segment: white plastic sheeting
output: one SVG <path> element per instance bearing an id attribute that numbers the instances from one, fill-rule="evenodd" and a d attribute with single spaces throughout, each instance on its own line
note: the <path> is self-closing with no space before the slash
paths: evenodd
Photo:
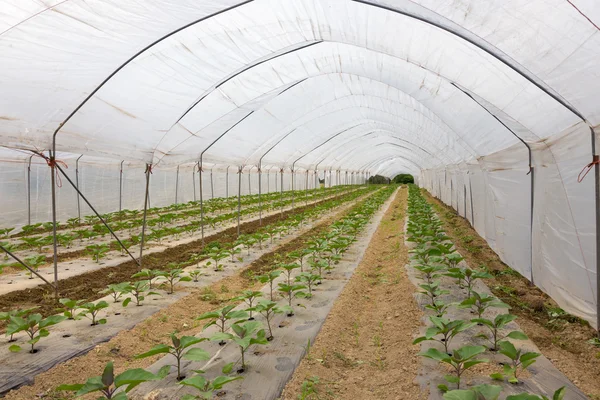
<path id="1" fill-rule="evenodd" d="M 566 309 L 595 323 L 597 309 L 594 174 L 577 184 L 577 173 L 592 160 L 591 136 L 597 134 L 600 121 L 600 3 L 590 0 L 443 0 L 145 0 L 0 0 L 0 145 L 15 149 L 65 152 L 73 175 L 72 158 L 81 156 L 81 183 L 102 209 L 131 208 L 141 205 L 144 163 L 154 165 L 150 201 L 156 205 L 194 200 L 194 167 L 202 155 L 203 166 L 214 166 L 213 195 L 224 195 L 223 166 L 254 168 L 269 166 L 319 174 L 334 181 L 377 173 L 389 176 L 402 172 L 412 172 L 423 186 L 468 218 L 504 261 L 552 296 Z M 8 220 L 21 223 L 27 168 L 9 156 L 1 171 L 2 205 Z M 36 218 L 48 219 L 49 171 L 39 158 L 34 164 Z M 77 197 L 62 186 L 59 199 L 70 209 Z M 124 168 L 122 195 L 117 198 L 121 161 L 132 168 Z"/>

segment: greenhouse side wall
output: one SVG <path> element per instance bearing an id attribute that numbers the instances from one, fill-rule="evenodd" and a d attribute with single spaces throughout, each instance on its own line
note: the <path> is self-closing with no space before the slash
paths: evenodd
<path id="1" fill-rule="evenodd" d="M 420 177 L 420 185 L 441 201 L 450 206 L 461 216 L 467 219 L 478 233 L 499 256 L 502 261 L 525 277 L 550 296 L 565 310 L 586 320 L 596 327 L 597 298 L 596 291 L 595 219 L 589 217 L 595 214 L 594 181 L 593 172 L 579 184 L 578 174 L 591 157 L 590 138 L 575 127 L 570 131 L 532 147 L 534 188 L 533 195 L 533 219 L 531 213 L 532 205 L 531 176 L 529 172 L 527 148 L 518 145 L 466 164 L 448 166 L 444 169 L 423 170 Z"/>

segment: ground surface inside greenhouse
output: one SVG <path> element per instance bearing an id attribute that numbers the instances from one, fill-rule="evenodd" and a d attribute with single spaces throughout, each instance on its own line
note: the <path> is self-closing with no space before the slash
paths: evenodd
<path id="1" fill-rule="evenodd" d="M 562 314 L 558 305 L 538 288 L 530 285 L 528 281 L 503 263 L 499 257 L 477 233 L 467 220 L 457 215 L 455 211 L 423 190 L 423 194 L 432 205 L 443 223 L 446 233 L 452 240 L 458 250 L 471 267 L 485 267 L 494 278 L 484 280 L 492 293 L 512 307 L 511 313 L 517 315 L 519 325 L 545 356 L 583 392 L 591 399 L 600 400 L 600 349 L 587 341 L 595 337 L 597 332 L 584 321 L 572 316 Z"/>
<path id="2" fill-rule="evenodd" d="M 190 293 L 177 302 L 169 301 L 169 305 L 136 325 L 133 329 L 122 331 L 105 343 L 98 344 L 89 353 L 66 361 L 35 377 L 33 384 L 8 393 L 6 399 L 30 400 L 41 396 L 46 399 L 65 399 L 65 392 L 58 393 L 54 390 L 59 382 L 71 382 L 79 377 L 99 375 L 107 362 L 112 360 L 115 364 L 115 373 L 119 373 L 126 369 L 148 367 L 158 360 L 158 356 L 138 360 L 133 357 L 147 350 L 154 345 L 163 342 L 170 332 L 177 331 L 181 334 L 192 334 L 201 330 L 203 322 L 193 322 L 196 316 L 226 305 L 232 297 L 243 290 L 258 290 L 262 285 L 251 278 L 267 264 L 272 264 L 277 255 L 290 252 L 316 234 L 326 229 L 329 225 L 347 212 L 353 205 L 370 195 L 365 195 L 323 215 L 316 221 L 295 234 L 267 249 L 258 257 L 252 257 L 252 261 L 244 266 L 238 265 L 234 274 L 215 281 L 201 288 L 186 287 L 185 291 Z"/>
<path id="3" fill-rule="evenodd" d="M 419 371 L 419 345 L 412 345 L 415 333 L 419 330 L 422 313 L 418 308 L 413 296 L 415 290 L 408 278 L 404 266 L 408 259 L 403 230 L 407 197 L 407 189 L 402 189 L 384 216 L 366 251 L 365 256 L 336 302 L 321 331 L 285 389 L 282 398 L 286 400 L 294 400 L 308 391 L 306 382 L 317 377 L 319 383 L 313 386 L 319 399 L 377 399 L 412 400 L 427 399 L 427 394 L 421 390 L 415 379 Z"/>

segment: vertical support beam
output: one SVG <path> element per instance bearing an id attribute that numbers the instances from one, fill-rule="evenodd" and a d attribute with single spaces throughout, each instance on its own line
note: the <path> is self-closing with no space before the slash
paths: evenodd
<path id="1" fill-rule="evenodd" d="M 31 163 L 33 156 L 32 154 L 29 159 L 27 170 L 27 195 L 28 217 L 28 225 L 31 225 Z"/>
<path id="2" fill-rule="evenodd" d="M 258 190 L 259 210 L 259 226 L 262 226 L 262 197 L 261 199 L 262 193 L 262 171 L 261 164 L 259 161 L 258 170 Z"/>
<path id="3" fill-rule="evenodd" d="M 600 179 L 600 157 L 597 150 L 596 135 L 594 130 L 591 128 L 591 134 L 593 158 L 594 167 L 595 203 L 596 235 L 596 282 L 597 286 L 596 288 L 597 324 L 598 336 L 600 339 L 600 253 Z"/>
<path id="4" fill-rule="evenodd" d="M 280 211 L 280 219 L 282 218 L 283 214 L 283 173 L 284 169 L 282 167 L 280 170 L 280 190 L 281 188 L 280 195 L 280 200 L 281 204 Z"/>
<path id="5" fill-rule="evenodd" d="M 214 189 L 213 172 L 213 168 L 211 168 L 210 173 L 211 191 L 211 199 L 214 199 Z"/>
<path id="6" fill-rule="evenodd" d="M 530 185 L 531 186 L 530 193 L 530 254 L 530 278 L 531 286 L 535 286 L 533 267 L 533 239 L 534 209 L 534 205 L 535 197 L 534 199 L 535 187 L 535 172 L 530 158 L 530 174 L 531 178 Z"/>
<path id="7" fill-rule="evenodd" d="M 230 166 L 228 164 L 226 171 L 226 198 L 230 197 L 229 196 L 229 170 Z"/>
<path id="8" fill-rule="evenodd" d="M 176 172 L 176 179 L 175 196 L 175 204 L 178 204 L 178 194 L 179 172 L 180 168 L 178 164 Z"/>
<path id="9" fill-rule="evenodd" d="M 120 164 L 120 168 L 119 185 L 119 211 L 122 211 L 122 198 L 123 178 L 123 166 L 124 160 L 122 160 Z M 177 201 L 177 191 L 176 193 L 176 203 Z M 177 172 L 178 174 L 179 172 L 179 166 Z"/>
<path id="10" fill-rule="evenodd" d="M 291 182 L 292 200 L 292 210 L 294 209 L 295 205 L 295 195 L 294 191 L 295 187 L 294 188 L 295 178 L 295 172 L 294 167 L 292 167 L 291 172 Z"/>
<path id="11" fill-rule="evenodd" d="M 242 177 L 242 172 L 243 168 L 241 165 L 238 169 L 238 198 L 237 219 L 237 235 L 239 238 L 240 234 L 240 224 L 241 204 L 241 197 Z"/>
<path id="12" fill-rule="evenodd" d="M 307 168 L 306 172 L 306 176 L 305 191 L 305 204 L 307 207 L 308 203 L 308 193 L 309 175 L 309 171 Z"/>
<path id="13" fill-rule="evenodd" d="M 144 247 L 146 226 L 147 218 L 147 212 L 149 201 L 149 191 L 150 177 L 152 169 L 152 165 L 147 163 L 145 172 L 146 178 L 145 196 L 143 214 L 143 220 L 141 236 L 140 247 L 140 254 L 138 264 L 141 270 L 143 266 L 143 251 Z"/>
<path id="14" fill-rule="evenodd" d="M 79 161 L 83 156 L 84 155 L 80 155 L 76 160 L 75 176 L 76 180 L 76 188 L 79 192 Z M 77 195 L 77 203 L 78 217 L 80 221 L 81 219 L 81 214 L 80 197 L 81 196 Z"/>
<path id="15" fill-rule="evenodd" d="M 193 197 L 194 203 L 196 200 L 196 192 L 195 175 L 195 165 L 192 169 L 192 174 L 193 192 Z"/>
<path id="16" fill-rule="evenodd" d="M 204 219 L 203 198 L 203 189 L 202 174 L 203 170 L 202 155 L 201 155 L 199 164 L 199 178 L 200 200 L 201 222 L 201 241 L 203 245 L 204 243 Z"/>
<path id="17" fill-rule="evenodd" d="M 248 172 L 248 181 L 249 193 L 247 194 L 251 195 L 252 194 L 251 189 L 251 173 L 252 167 L 251 167 Z"/>
<path id="18" fill-rule="evenodd" d="M 267 193 L 270 193 L 270 167 L 267 171 Z"/>
<path id="19" fill-rule="evenodd" d="M 51 178 L 51 190 L 52 212 L 53 234 L 53 257 L 54 275 L 54 279 L 55 299 L 57 302 L 59 298 L 58 291 L 58 266 L 57 268 L 58 256 L 57 228 L 56 197 L 56 164 L 55 153 L 51 151 L 50 156 Z"/>

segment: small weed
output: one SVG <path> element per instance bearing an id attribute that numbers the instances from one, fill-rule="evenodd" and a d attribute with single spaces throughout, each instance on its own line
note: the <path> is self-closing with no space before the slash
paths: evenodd
<path id="1" fill-rule="evenodd" d="M 222 284 L 220 289 L 221 291 L 221 293 L 227 293 L 229 292 L 229 288 L 224 284 Z"/>
<path id="2" fill-rule="evenodd" d="M 314 376 L 304 380 L 301 386 L 301 393 L 297 396 L 298 400 L 304 400 L 317 399 L 319 398 L 318 393 L 317 386 L 320 381 L 318 376 Z"/>
<path id="3" fill-rule="evenodd" d="M 466 244 L 472 243 L 475 240 L 474 236 L 470 235 L 467 235 L 460 237 L 461 241 Z"/>
<path id="4" fill-rule="evenodd" d="M 216 293 L 209 287 L 204 287 L 199 297 L 201 300 L 209 302 L 211 304 L 217 304 L 218 302 Z"/>

